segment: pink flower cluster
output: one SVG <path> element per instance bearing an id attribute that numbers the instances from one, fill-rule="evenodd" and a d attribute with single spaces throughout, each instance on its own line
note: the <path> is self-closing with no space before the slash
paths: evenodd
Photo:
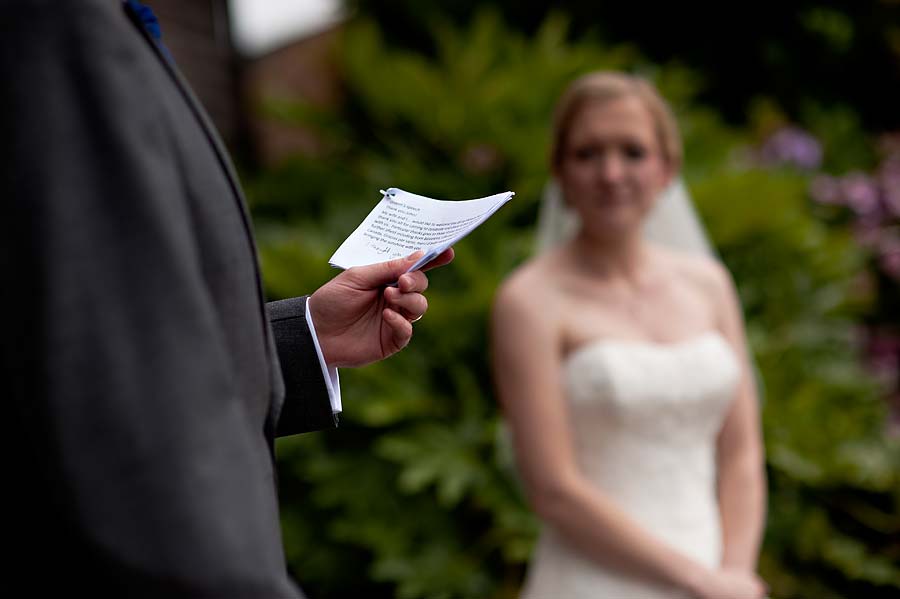
<path id="1" fill-rule="evenodd" d="M 900 335 L 886 327 L 880 329 L 872 327 L 868 331 L 863 346 L 869 370 L 884 384 L 892 389 L 887 397 L 890 413 L 889 429 L 892 434 L 900 435 Z"/>
<path id="2" fill-rule="evenodd" d="M 900 366 L 900 335 L 885 328 L 881 329 L 868 328 L 865 334 L 862 344 L 865 348 L 868 359 L 869 367 L 878 378 L 889 384 L 896 380 Z"/>
<path id="3" fill-rule="evenodd" d="M 852 172 L 842 176 L 818 175 L 811 181 L 810 192 L 812 198 L 820 204 L 845 206 L 852 212 L 855 235 L 860 244 L 875 253 L 882 271 L 896 281 L 900 281 L 900 132 L 883 136 L 879 146 L 883 158 L 874 173 Z"/>
<path id="4" fill-rule="evenodd" d="M 769 136 L 759 149 L 757 155 L 757 159 L 761 164 L 770 166 L 777 165 L 791 165 L 804 170 L 814 170 L 820 166 L 822 158 L 822 150 L 821 145 L 815 137 L 806 131 L 796 126 L 785 126 Z"/>
<path id="5" fill-rule="evenodd" d="M 817 173 L 810 180 L 809 194 L 819 205 L 838 207 L 837 213 L 848 217 L 856 240 L 872 256 L 874 271 L 884 276 L 872 277 L 869 270 L 861 278 L 876 287 L 871 290 L 877 297 L 895 297 L 900 280 L 900 132 L 881 136 L 878 147 L 880 158 L 878 165 L 872 172 L 855 171 L 839 176 Z M 886 306 L 882 300 L 877 314 L 871 314 L 860 341 L 871 371 L 890 388 L 889 395 L 893 415 L 891 421 L 900 435 L 900 331 L 897 320 L 899 307 Z M 815 172 L 819 167 L 821 154 L 818 144 L 810 134 L 795 127 L 786 127 L 770 137 L 756 154 L 763 164 L 789 164 Z"/>

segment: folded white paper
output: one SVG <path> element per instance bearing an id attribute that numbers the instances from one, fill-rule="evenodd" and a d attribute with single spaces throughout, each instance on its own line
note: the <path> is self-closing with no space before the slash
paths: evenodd
<path id="1" fill-rule="evenodd" d="M 332 265 L 343 269 L 382 262 L 406 256 L 418 250 L 424 251 L 423 257 L 410 267 L 409 272 L 419 269 L 476 228 L 513 197 L 514 192 L 509 191 L 478 199 L 454 201 L 438 200 L 414 194 L 395 188 L 382 191 L 382 199 L 351 235 L 344 241 L 328 262 Z"/>

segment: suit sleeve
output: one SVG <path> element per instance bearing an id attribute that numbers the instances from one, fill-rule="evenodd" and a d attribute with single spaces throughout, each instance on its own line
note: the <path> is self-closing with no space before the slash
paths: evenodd
<path id="1" fill-rule="evenodd" d="M 307 297 L 299 297 L 267 303 L 267 312 L 272 328 L 285 389 L 285 397 L 278 421 L 276 435 L 282 436 L 330 428 L 337 426 L 337 415 L 333 414 L 323 367 L 306 320 L 306 309 Z"/>
<path id="2" fill-rule="evenodd" d="M 191 227 L 191 216 L 152 87 L 155 76 L 143 42 L 123 19 L 118 1 L 40 2 L 35 0 L 0 9 L 0 128 L 7 150 L 0 172 L 7 208 L 3 232 L 3 266 L 16 284 L 2 293 L 13 305 L 4 316 L 3 358 L 11 373 L 9 427 L 20 446 L 17 456 L 45 487 L 28 491 L 51 498 L 50 521 L 64 523 L 56 534 L 78 538 L 70 546 L 86 548 L 91 562 L 121 597 L 299 597 L 299 591 L 289 582 L 283 559 L 271 459 L 262 431 L 249 417 L 231 379 L 232 369 L 204 280 Z M 64 537 L 47 539 L 47 556 Z"/>

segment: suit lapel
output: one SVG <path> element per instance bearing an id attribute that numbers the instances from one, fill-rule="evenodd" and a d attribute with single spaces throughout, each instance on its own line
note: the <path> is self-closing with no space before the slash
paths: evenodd
<path id="1" fill-rule="evenodd" d="M 265 302 L 260 271 L 258 254 L 252 230 L 251 220 L 244 196 L 233 165 L 225 146 L 206 112 L 176 65 L 163 51 L 146 29 L 140 19 L 126 2 L 123 6 L 127 15 L 156 55 L 173 80 L 210 143 L 214 151 L 233 192 L 233 196 L 241 214 L 248 242 L 253 254 L 257 292 L 264 335 L 270 366 L 270 392 L 272 399 L 267 427 L 274 431 L 274 427 L 283 399 L 283 387 L 278 387 L 281 383 L 280 370 L 265 310 Z"/>
<path id="2" fill-rule="evenodd" d="M 163 51 L 128 4 L 123 4 L 126 14 L 169 73 L 201 127 L 214 150 L 218 159 L 241 206 L 249 232 L 249 216 L 246 212 L 246 202 L 237 178 L 236 171 L 222 140 L 206 112 L 177 66 Z"/>

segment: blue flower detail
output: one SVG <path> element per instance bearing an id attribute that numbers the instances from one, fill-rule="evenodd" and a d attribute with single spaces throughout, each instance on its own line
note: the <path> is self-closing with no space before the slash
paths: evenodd
<path id="1" fill-rule="evenodd" d="M 137 0 L 126 0 L 126 2 L 138 17 L 139 17 L 145 28 L 156 41 L 161 41 L 162 35 L 160 24 L 158 19 L 150 7 L 144 5 Z"/>

